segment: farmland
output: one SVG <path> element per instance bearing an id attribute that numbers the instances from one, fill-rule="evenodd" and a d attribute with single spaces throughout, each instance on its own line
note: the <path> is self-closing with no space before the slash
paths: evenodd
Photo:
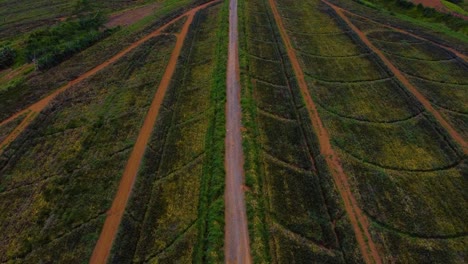
<path id="1" fill-rule="evenodd" d="M 0 234 L 0 263 L 369 263 L 465 263 L 467 258 L 468 122 L 468 22 L 460 15 L 467 3 L 454 1 L 447 5 L 459 15 L 412 4 L 404 0 L 307 0 L 224 0 L 52 1 L 0 0 Z"/>

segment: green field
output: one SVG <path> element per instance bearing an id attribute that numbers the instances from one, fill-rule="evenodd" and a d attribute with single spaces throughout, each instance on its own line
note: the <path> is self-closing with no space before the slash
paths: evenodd
<path id="1" fill-rule="evenodd" d="M 405 0 L 165 0 L 63 1 L 0 0 L 0 263 L 92 263 L 276 263 L 384 263 L 466 263 L 468 232 L 468 161 L 468 22 L 462 18 L 413 4 Z M 112 14 L 137 14 L 128 25 L 109 28 L 105 26 Z M 442 2 L 460 15 L 465 13 L 466 1 Z M 146 5 L 153 11 L 146 15 L 125 12 Z"/>
<path id="2" fill-rule="evenodd" d="M 218 5 L 198 13 L 191 27 L 189 35 L 185 42 L 178 68 L 164 102 L 164 109 L 159 118 L 144 158 L 144 164 L 140 172 L 117 239 L 114 246 L 114 253 L 110 263 L 151 262 L 159 262 L 166 263 L 172 261 L 183 263 L 208 261 L 214 263 L 222 262 L 223 256 L 221 248 L 223 237 L 223 187 L 224 178 L 222 161 L 224 148 L 222 139 L 224 132 L 224 117 L 221 112 L 225 90 L 224 82 L 220 82 L 210 76 L 224 77 L 225 66 L 222 60 L 226 46 L 224 30 L 227 22 L 225 18 L 226 6 Z"/>

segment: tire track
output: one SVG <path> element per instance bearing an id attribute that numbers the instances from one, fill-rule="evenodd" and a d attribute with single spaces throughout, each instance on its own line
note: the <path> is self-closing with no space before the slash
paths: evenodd
<path id="1" fill-rule="evenodd" d="M 229 50 L 227 68 L 227 81 L 226 124 L 225 155 L 226 180 L 225 197 L 225 263 L 252 263 L 247 220 L 246 206 L 244 196 L 243 184 L 244 180 L 244 159 L 242 147 L 241 125 L 240 78 L 239 61 L 238 38 L 238 27 L 237 0 L 230 0 L 229 25 Z"/>
<path id="2" fill-rule="evenodd" d="M 332 4 L 326 0 L 321 0 L 326 4 L 333 9 L 340 18 L 351 28 L 364 44 L 374 52 L 383 62 L 387 67 L 394 75 L 413 95 L 426 109 L 430 113 L 433 115 L 440 124 L 457 143 L 461 146 L 464 153 L 466 156 L 468 153 L 468 146 L 464 139 L 442 116 L 432 105 L 430 101 L 414 86 L 410 82 L 400 70 L 384 55 L 382 51 L 375 47 L 363 32 L 356 27 L 344 14 L 344 10 Z"/>
<path id="3" fill-rule="evenodd" d="M 288 56 L 289 57 L 297 79 L 303 97 L 308 111 L 311 122 L 317 134 L 320 146 L 320 151 L 324 157 L 344 203 L 346 211 L 348 215 L 357 239 L 361 252 L 366 263 L 382 263 L 379 253 L 376 246 L 373 241 L 369 231 L 369 222 L 359 207 L 357 202 L 352 193 L 350 184 L 338 158 L 331 146 L 330 138 L 318 114 L 316 106 L 309 92 L 304 73 L 301 68 L 299 61 L 296 55 L 292 44 L 287 33 L 275 2 L 274 0 L 269 0 L 273 13 L 281 35 L 286 47 Z"/>
<path id="4" fill-rule="evenodd" d="M 151 135 L 159 113 L 166 92 L 172 79 L 172 77 L 176 69 L 178 59 L 180 55 L 187 33 L 196 13 L 200 10 L 212 5 L 216 1 L 212 1 L 193 9 L 178 17 L 150 35 L 159 33 L 181 17 L 188 16 L 181 31 L 177 36 L 177 41 L 164 74 L 146 116 L 142 127 L 127 163 L 114 199 L 111 207 L 108 212 L 99 238 L 97 242 L 90 260 L 90 264 L 106 263 L 108 258 L 123 215 L 145 151 L 148 142 Z M 150 39 L 149 35 L 143 39 Z"/>

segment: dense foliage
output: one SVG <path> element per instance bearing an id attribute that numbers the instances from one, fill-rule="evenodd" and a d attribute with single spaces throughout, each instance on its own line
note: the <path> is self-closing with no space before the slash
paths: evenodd
<path id="1" fill-rule="evenodd" d="M 4 69 L 9 67 L 13 65 L 15 60 L 16 52 L 10 47 L 6 46 L 1 48 L 0 49 L 0 69 Z"/>
<path id="2" fill-rule="evenodd" d="M 31 62 L 35 62 L 38 69 L 47 69 L 58 64 L 76 53 L 90 46 L 107 35 L 112 31 L 101 29 L 106 19 L 102 14 L 97 13 L 89 16 L 82 17 L 77 20 L 67 21 L 46 29 L 38 31 L 30 35 L 27 41 L 26 52 L 27 59 Z"/>

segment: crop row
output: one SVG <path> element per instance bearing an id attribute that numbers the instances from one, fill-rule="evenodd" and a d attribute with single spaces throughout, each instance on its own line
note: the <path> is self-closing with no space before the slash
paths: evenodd
<path id="1" fill-rule="evenodd" d="M 42 73 L 34 72 L 25 77 L 24 79 L 13 83 L 0 84 L 0 96 L 2 99 L 0 102 L 0 120 L 4 120 L 13 114 L 36 102 L 48 94 L 109 59 L 136 41 L 157 29 L 167 22 L 183 13 L 187 9 L 208 0 L 187 0 L 185 1 L 179 1 L 166 4 L 151 15 L 139 22 L 129 27 L 123 28 L 112 34 L 112 35 L 81 52 L 57 66 L 50 69 Z"/>
<path id="2" fill-rule="evenodd" d="M 49 259 L 60 262 L 70 263 L 89 258 L 103 222 L 105 212 L 110 206 L 121 175 L 153 95 L 160 80 L 175 42 L 175 36 L 161 36 L 150 40 L 115 63 L 86 81 L 74 86 L 61 95 L 46 108 L 18 139 L 9 146 L 1 156 L 0 175 L 0 187 L 4 191 L 0 193 L 0 216 L 2 239 L 0 246 L 0 261 L 17 259 L 27 263 L 36 263 Z"/>
<path id="3" fill-rule="evenodd" d="M 467 210 L 462 208 L 456 197 L 463 197 L 461 189 L 456 187 L 460 182 L 465 166 L 465 159 L 460 149 L 449 137 L 432 116 L 426 113 L 418 102 L 391 74 L 378 77 L 377 73 L 388 72 L 387 66 L 374 55 L 366 57 L 356 57 L 313 60 L 301 53 L 297 53 L 302 61 L 304 72 L 310 73 L 307 80 L 313 99 L 319 106 L 319 114 L 331 137 L 332 142 L 353 185 L 353 191 L 363 210 L 374 224 L 371 229 L 375 241 L 380 244 L 383 258 L 388 261 L 406 261 L 412 257 L 420 262 L 427 261 L 431 256 L 440 257 L 439 249 L 443 248 L 452 252 L 450 259 L 455 260 L 460 252 L 460 240 L 438 243 L 439 248 L 431 249 L 428 239 L 423 243 L 425 237 L 459 234 L 463 234 L 463 226 L 460 220 L 466 216 Z M 282 14 L 298 21 L 312 19 L 315 28 L 297 23 L 285 23 L 287 30 L 303 32 L 309 38 L 334 37 L 340 34 L 320 35 L 315 33 L 322 32 L 320 22 L 330 32 L 342 31 L 347 33 L 350 29 L 325 4 L 315 1 L 305 3 L 287 0 L 277 0 Z M 293 38 L 297 48 L 306 54 L 316 52 L 318 48 L 309 47 L 317 40 L 305 40 L 297 41 Z M 354 36 L 350 36 L 351 41 L 340 41 L 343 50 L 351 50 L 362 47 L 363 43 Z M 382 40 L 382 46 L 398 37 L 394 34 Z M 404 237 L 408 234 L 419 240 L 413 244 Z M 453 192 L 449 195 L 437 186 L 436 182 Z M 401 240 L 409 248 L 396 247 Z M 454 177 L 441 177 L 445 174 L 450 174 Z M 423 245 L 424 249 L 415 250 Z M 417 62 L 423 60 L 411 60 Z"/>
<path id="4" fill-rule="evenodd" d="M 289 262 L 304 263 L 313 259 L 318 262 L 342 263 L 348 261 L 358 261 L 360 257 L 356 250 L 356 243 L 347 218 L 342 218 L 343 211 L 327 169 L 323 167 L 323 162 L 316 151 L 318 148 L 306 114 L 303 110 L 303 103 L 282 43 L 275 24 L 267 0 L 241 1 L 241 16 L 243 20 L 243 33 L 241 37 L 242 48 L 244 97 L 244 123 L 247 127 L 246 141 L 247 181 L 251 192 L 247 192 L 251 239 L 255 262 L 270 261 L 274 263 L 284 263 Z"/>
<path id="5" fill-rule="evenodd" d="M 131 198 L 126 210 L 113 250 L 111 263 L 152 262 L 173 262 L 188 263 L 205 259 L 217 262 L 222 261 L 222 252 L 219 240 L 207 242 L 214 231 L 219 231 L 208 223 L 208 211 L 223 216 L 222 208 L 214 206 L 222 201 L 222 196 L 224 175 L 215 172 L 208 167 L 215 163 L 215 151 L 218 155 L 219 138 L 215 143 L 214 129 L 219 126 L 219 112 L 219 92 L 224 89 L 224 85 L 214 84 L 213 76 L 218 74 L 218 62 L 216 55 L 222 40 L 217 37 L 220 27 L 222 7 L 218 5 L 197 13 L 191 26 L 179 59 L 177 69 L 163 103 L 164 107 L 161 112 L 146 151 L 141 169 Z M 206 255 L 213 247 L 217 247 L 213 254 Z M 222 230 L 222 224 L 218 220 L 218 229 Z"/>
<path id="6" fill-rule="evenodd" d="M 376 47 L 383 51 L 390 60 L 403 72 L 413 85 L 429 99 L 437 109 L 441 110 L 442 114 L 450 124 L 458 130 L 463 135 L 467 135 L 468 132 L 466 124 L 468 120 L 467 110 L 465 102 L 468 95 L 467 91 L 466 74 L 468 71 L 468 65 L 462 58 L 458 58 L 455 54 L 429 41 L 418 39 L 409 35 L 388 29 L 381 25 L 374 24 L 373 31 L 367 34 L 369 38 Z M 365 28 L 365 23 L 360 19 L 354 18 L 353 23 L 360 28 Z"/>

